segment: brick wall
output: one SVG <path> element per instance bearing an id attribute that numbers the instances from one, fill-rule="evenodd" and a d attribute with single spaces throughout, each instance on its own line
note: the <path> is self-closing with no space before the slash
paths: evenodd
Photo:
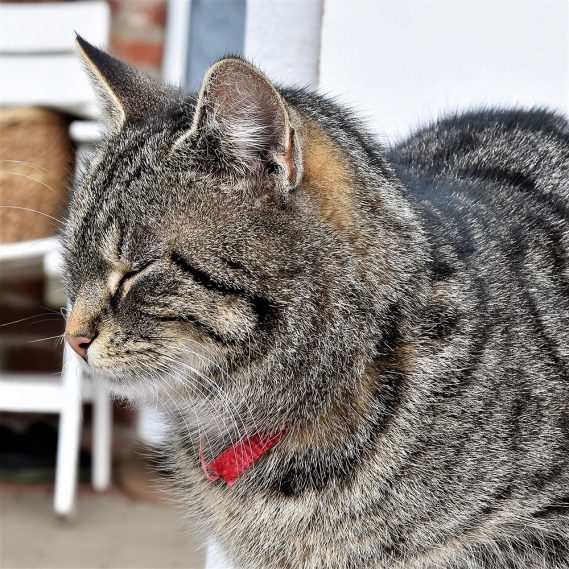
<path id="1" fill-rule="evenodd" d="M 108 0 L 111 10 L 111 33 L 110 48 L 114 55 L 131 63 L 140 69 L 159 78 L 162 61 L 167 10 L 167 0 Z"/>

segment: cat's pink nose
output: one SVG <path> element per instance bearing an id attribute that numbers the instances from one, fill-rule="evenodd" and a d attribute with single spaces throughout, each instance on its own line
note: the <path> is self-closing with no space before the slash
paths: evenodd
<path id="1" fill-rule="evenodd" d="M 80 356 L 84 359 L 86 359 L 88 349 L 90 345 L 94 338 L 87 337 L 83 336 L 76 336 L 66 335 L 66 339 L 70 347 Z"/>

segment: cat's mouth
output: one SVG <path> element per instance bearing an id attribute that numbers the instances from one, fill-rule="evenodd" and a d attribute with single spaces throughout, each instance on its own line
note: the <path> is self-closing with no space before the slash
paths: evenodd
<path id="1" fill-rule="evenodd" d="M 124 395 L 124 386 L 129 386 L 129 391 L 136 382 L 154 395 L 159 390 L 169 386 L 178 389 L 183 386 L 189 387 L 194 386 L 207 376 L 211 368 L 220 365 L 218 354 L 196 342 L 188 340 L 171 345 L 169 351 L 158 345 L 144 345 L 137 347 L 119 347 L 111 342 L 106 341 L 104 337 L 98 337 L 89 345 L 84 357 L 77 357 L 81 370 L 95 381 L 107 384 L 111 390 Z"/>
<path id="2" fill-rule="evenodd" d="M 110 358 L 103 348 L 95 342 L 89 349 L 85 358 L 76 358 L 80 363 L 80 369 L 89 380 L 104 386 L 117 396 L 124 397 L 133 401 L 161 401 L 167 405 L 171 398 L 196 392 L 196 388 L 203 383 L 203 378 L 207 378 L 214 363 L 208 356 L 185 350 L 176 357 L 172 355 L 158 355 L 152 352 L 124 354 L 121 358 Z"/>

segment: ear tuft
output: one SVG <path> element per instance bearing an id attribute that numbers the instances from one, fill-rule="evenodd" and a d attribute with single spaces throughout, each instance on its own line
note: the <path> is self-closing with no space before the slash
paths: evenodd
<path id="1" fill-rule="evenodd" d="M 264 74 L 244 60 L 232 57 L 223 59 L 212 66 L 206 74 L 199 96 L 191 134 L 215 137 L 222 154 L 228 159 L 237 171 L 244 173 L 260 172 L 267 164 L 278 165 L 289 183 L 297 177 L 293 157 L 293 134 L 288 110 L 284 100 Z"/>
<path id="2" fill-rule="evenodd" d="M 97 95 L 103 112 L 103 117 L 113 128 L 119 128 L 126 122 L 131 122 L 143 120 L 164 107 L 171 98 L 173 93 L 172 89 L 157 83 L 131 66 L 92 45 L 76 33 L 76 41 L 79 53 L 83 61 Z"/>
<path id="3" fill-rule="evenodd" d="M 243 157 L 253 159 L 268 149 L 278 152 L 284 152 L 286 145 L 288 118 L 287 113 L 280 96 L 266 78 L 258 71 L 248 64 L 238 59 L 225 59 L 214 65 L 206 78 L 203 95 L 204 107 L 208 107 L 211 119 L 221 127 L 229 140 Z"/>

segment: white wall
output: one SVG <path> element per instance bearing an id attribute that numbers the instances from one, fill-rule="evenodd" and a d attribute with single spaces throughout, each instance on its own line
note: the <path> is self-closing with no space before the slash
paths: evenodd
<path id="1" fill-rule="evenodd" d="M 486 104 L 509 105 L 546 105 L 569 112 L 569 0 L 325 0 L 321 43 L 320 88 L 325 92 L 339 96 L 366 117 L 371 127 L 391 138 L 407 133 L 413 126 L 447 111 Z"/>
<path id="2" fill-rule="evenodd" d="M 272 80 L 288 85 L 295 85 L 316 87 L 317 79 L 320 32 L 323 0 L 248 0 L 247 7 L 245 45 L 245 56 L 263 69 Z"/>

